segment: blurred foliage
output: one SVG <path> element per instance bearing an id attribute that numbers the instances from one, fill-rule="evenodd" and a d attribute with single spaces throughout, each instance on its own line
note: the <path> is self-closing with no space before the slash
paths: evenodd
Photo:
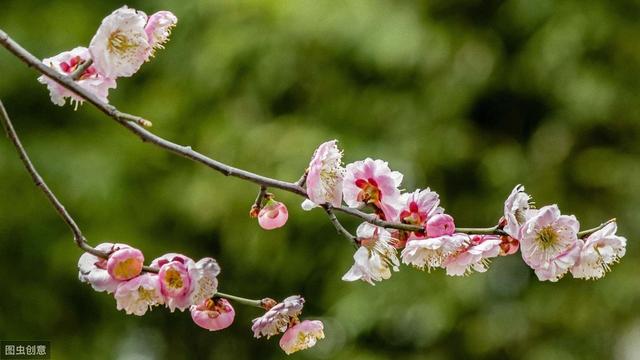
<path id="1" fill-rule="evenodd" d="M 121 79 L 109 99 L 122 110 L 153 119 L 157 134 L 191 146 L 221 161 L 276 178 L 297 180 L 319 142 L 339 138 L 347 163 L 369 156 L 388 160 L 393 169 L 405 173 L 405 189 L 429 186 L 440 193 L 445 207 L 463 226 L 489 226 L 501 216 L 502 202 L 516 183 L 524 183 L 540 205 L 557 202 L 566 213 L 575 213 L 586 228 L 617 216 L 621 233 L 629 238 L 628 254 L 605 279 L 595 282 L 566 278 L 555 284 L 539 282 L 518 256 L 496 259 L 487 273 L 452 279 L 439 270 L 429 274 L 406 268 L 378 286 L 339 281 L 352 262 L 352 248 L 337 235 L 322 211 L 302 212 L 297 196 L 275 192 L 290 208 L 287 227 L 266 233 L 247 214 L 258 188 L 142 143 L 90 106 L 58 108 L 50 103 L 46 89 L 35 81 L 36 74 L 0 48 L 0 94 L 36 164 L 93 243 L 118 240 L 142 248 L 149 260 L 171 250 L 195 257 L 215 256 L 222 265 L 221 290 L 254 298 L 302 294 L 308 299 L 304 316 L 325 320 L 327 338 L 312 350 L 294 356 L 312 359 L 435 359 L 472 358 L 573 359 L 640 358 L 639 272 L 640 134 L 640 26 L 638 1 L 466 0 L 399 1 L 259 0 L 138 1 L 127 4 L 150 13 L 164 8 L 173 11 L 180 19 L 169 44 L 133 78 Z M 63 224 L 31 182 L 7 141 L 0 141 L 0 280 L 0 339 L 51 339 L 55 359 L 283 359 L 276 340 L 254 340 L 248 326 L 259 310 L 237 305 L 237 321 L 225 332 L 211 333 L 195 327 L 187 313 L 156 310 L 139 319 L 117 311 L 112 297 L 77 282 L 75 264 L 80 254 Z M 89 42 L 102 18 L 123 3 L 115 1 L 81 1 L 1 0 L 0 27 L 34 53 L 44 58 Z M 346 226 L 357 227 L 355 219 L 343 218 Z"/>

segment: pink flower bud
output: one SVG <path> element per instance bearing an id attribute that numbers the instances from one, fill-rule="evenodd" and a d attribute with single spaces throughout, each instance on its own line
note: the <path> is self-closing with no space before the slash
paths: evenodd
<path id="1" fill-rule="evenodd" d="M 135 248 L 125 247 L 117 250 L 110 255 L 107 264 L 107 271 L 112 278 L 122 281 L 131 279 L 137 276 L 141 273 L 144 261 L 144 257 L 141 251 Z"/>
<path id="2" fill-rule="evenodd" d="M 268 230 L 278 228 L 284 226 L 288 219 L 288 211 L 286 207 L 283 203 L 272 200 L 269 200 L 266 205 L 260 211 L 258 215 L 258 220 L 259 224 L 263 229 Z"/>
<path id="3" fill-rule="evenodd" d="M 222 330 L 228 327 L 233 323 L 235 316 L 235 310 L 226 299 L 217 298 L 215 299 L 207 299 L 198 305 L 192 305 L 190 309 L 193 321 L 199 326 L 205 329 L 212 331 Z"/>
<path id="4" fill-rule="evenodd" d="M 437 214 L 428 219 L 426 227 L 427 236 L 431 238 L 443 236 L 447 235 L 451 235 L 455 232 L 455 228 L 454 219 L 450 215 L 446 214 Z"/>

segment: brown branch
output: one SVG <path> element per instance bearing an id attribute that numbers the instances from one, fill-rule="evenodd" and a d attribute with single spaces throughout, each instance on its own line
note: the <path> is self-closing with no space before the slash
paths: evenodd
<path id="1" fill-rule="evenodd" d="M 64 75 L 45 65 L 37 58 L 13 40 L 4 32 L 0 29 L 0 44 L 13 54 L 28 66 L 34 68 L 42 74 L 47 76 L 83 98 L 124 127 L 139 137 L 142 141 L 153 144 L 168 151 L 205 165 L 227 176 L 231 176 L 255 183 L 265 187 L 275 188 L 293 193 L 303 197 L 307 198 L 306 191 L 302 186 L 306 180 L 307 171 L 296 183 L 292 183 L 270 178 L 224 164 L 192 149 L 190 146 L 185 146 L 174 143 L 147 130 L 142 126 L 150 126 L 151 122 L 141 117 L 121 112 L 112 105 L 103 102 L 95 96 L 77 84 L 71 77 Z M 376 215 L 365 213 L 357 209 L 345 207 L 335 207 L 334 209 L 379 226 L 408 231 L 414 231 L 423 230 L 418 226 L 380 220 Z"/>
<path id="2" fill-rule="evenodd" d="M 254 203 L 254 206 L 257 207 L 258 210 L 262 208 L 262 203 L 264 199 L 267 195 L 268 194 L 267 191 L 268 188 L 264 186 L 261 186 L 258 194 Z"/>
<path id="3" fill-rule="evenodd" d="M 303 187 L 306 185 L 306 181 L 308 176 L 309 169 L 307 169 L 299 179 L 299 180 L 294 183 L 297 185 Z"/>
<path id="4" fill-rule="evenodd" d="M 81 63 L 70 76 L 73 80 L 77 81 L 84 73 L 93 63 L 93 59 L 88 59 Z"/>
<path id="5" fill-rule="evenodd" d="M 328 215 L 329 219 L 336 229 L 339 234 L 345 237 L 357 248 L 359 244 L 357 237 L 353 235 L 346 229 L 344 227 L 340 222 L 335 215 L 333 211 L 333 207 L 329 204 L 323 204 L 322 207 Z"/>
<path id="6" fill-rule="evenodd" d="M 41 189 L 49 201 L 70 229 L 73 235 L 76 245 L 86 252 L 93 254 L 100 257 L 108 257 L 107 253 L 98 250 L 87 244 L 86 240 L 77 224 L 68 212 L 64 206 L 53 193 L 35 168 L 21 142 L 16 132 L 5 108 L 0 100 L 0 120 L 7 136 L 15 147 L 24 166 L 32 178 L 36 186 Z"/>
<path id="7" fill-rule="evenodd" d="M 28 173 L 30 174 L 36 186 L 40 188 L 54 208 L 71 230 L 76 244 L 79 248 L 86 252 L 105 259 L 109 257 L 109 253 L 98 250 L 88 244 L 79 227 L 73 218 L 48 186 L 36 169 L 29 157 L 18 136 L 6 110 L 0 99 L 0 120 L 7 136 L 16 149 L 21 160 Z M 216 296 L 225 298 L 247 305 L 258 307 L 263 307 L 264 300 L 254 300 L 232 295 L 217 292 Z M 159 269 L 152 267 L 144 266 L 143 271 L 155 273 L 159 273 Z"/>

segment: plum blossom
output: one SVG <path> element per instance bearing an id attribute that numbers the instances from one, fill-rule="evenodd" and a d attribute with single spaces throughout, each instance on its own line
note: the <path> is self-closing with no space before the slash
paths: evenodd
<path id="1" fill-rule="evenodd" d="M 272 199 L 269 199 L 264 207 L 259 211 L 258 216 L 258 220 L 259 224 L 262 228 L 266 230 L 270 230 L 281 227 L 285 225 L 288 219 L 288 212 L 287 207 L 282 203 L 276 201 Z"/>
<path id="2" fill-rule="evenodd" d="M 192 286 L 190 297 L 190 302 L 193 304 L 200 304 L 205 300 L 214 296 L 217 291 L 217 287 L 218 283 L 217 276 L 220 272 L 220 268 L 217 262 L 213 258 L 207 257 L 195 263 L 189 261 L 188 269 L 189 277 L 191 278 Z"/>
<path id="3" fill-rule="evenodd" d="M 402 194 L 401 203 L 405 205 L 400 212 L 399 219 L 402 223 L 420 226 L 424 226 L 429 218 L 434 215 L 442 213 L 443 209 L 438 206 L 440 201 L 437 193 L 432 191 L 428 188 L 422 190 L 418 189 L 412 193 Z M 424 235 L 422 232 L 418 235 Z"/>
<path id="4" fill-rule="evenodd" d="M 533 206 L 532 197 L 525 192 L 525 188 L 521 185 L 517 185 L 513 190 L 505 202 L 504 207 L 504 217 L 506 224 L 504 227 L 504 231 L 514 239 L 519 240 L 521 236 L 520 232 L 525 222 L 537 213 Z"/>
<path id="5" fill-rule="evenodd" d="M 551 259 L 550 261 L 535 269 L 535 273 L 540 281 L 549 281 L 556 282 L 565 275 L 575 264 L 580 254 L 583 243 L 579 241 L 562 253 Z"/>
<path id="6" fill-rule="evenodd" d="M 283 335 L 280 340 L 279 345 L 285 352 L 288 355 L 298 351 L 307 349 L 312 347 L 316 344 L 317 340 L 324 338 L 324 331 L 323 323 L 318 320 L 305 320 L 289 328 Z"/>
<path id="7" fill-rule="evenodd" d="M 602 278 L 610 268 L 611 265 L 619 261 L 619 259 L 625 255 L 627 239 L 616 235 L 617 225 L 615 222 L 610 222 L 601 229 L 594 232 L 585 239 L 578 259 L 574 267 L 573 266 L 570 270 L 574 278 L 595 279 Z"/>
<path id="8" fill-rule="evenodd" d="M 472 235 L 465 242 L 461 248 L 446 259 L 442 265 L 446 270 L 447 275 L 456 276 L 469 275 L 472 271 L 485 272 L 488 268 L 489 259 L 498 256 L 501 250 L 500 246 L 502 242 L 499 236 L 487 235 Z"/>
<path id="9" fill-rule="evenodd" d="M 454 254 L 465 242 L 467 238 L 467 234 L 455 234 L 451 235 L 445 235 L 433 238 L 420 238 L 413 235 L 409 237 L 405 247 L 401 253 L 402 262 L 406 264 L 411 265 L 420 269 L 426 269 L 430 271 L 433 268 L 441 267 L 443 263 L 449 256 Z"/>
<path id="10" fill-rule="evenodd" d="M 191 306 L 192 304 L 190 296 L 195 286 L 194 282 L 189 272 L 189 267 L 194 265 L 193 260 L 183 255 L 173 253 L 169 253 L 152 261 L 151 266 L 159 268 L 160 289 L 166 305 L 172 312 L 177 308 L 182 311 Z"/>
<path id="11" fill-rule="evenodd" d="M 337 146 L 337 140 L 331 140 L 320 145 L 315 151 L 309 165 L 306 183 L 306 189 L 308 198 L 302 205 L 303 209 L 308 210 L 318 205 L 327 203 L 338 208 L 341 204 L 342 200 L 342 184 L 345 170 L 342 166 L 342 153 Z"/>
<path id="12" fill-rule="evenodd" d="M 452 235 L 455 231 L 455 226 L 454 219 L 450 215 L 446 214 L 437 214 L 427 220 L 426 227 L 426 233 L 428 237 L 438 237 L 448 235 Z"/>
<path id="13" fill-rule="evenodd" d="M 263 336 L 271 337 L 286 330 L 291 320 L 299 315 L 302 311 L 305 299 L 300 296 L 296 295 L 288 297 L 281 302 L 272 307 L 262 316 L 253 320 L 252 330 L 254 333 L 254 337 L 259 338 Z"/>
<path id="14" fill-rule="evenodd" d="M 70 75 L 83 63 L 91 58 L 88 48 L 82 47 L 77 47 L 71 50 L 63 52 L 57 55 L 43 60 L 43 63 L 60 73 L 66 75 Z M 80 86 L 95 96 L 101 101 L 108 102 L 108 95 L 109 89 L 116 88 L 116 80 L 106 77 L 97 71 L 95 66 L 91 66 L 84 71 L 76 82 Z M 50 93 L 51 101 L 58 106 L 64 106 L 68 97 L 71 103 L 75 103 L 76 108 L 85 100 L 47 76 L 43 75 L 37 78 L 39 82 L 46 85 Z"/>
<path id="15" fill-rule="evenodd" d="M 523 260 L 535 270 L 536 274 L 541 281 L 547 280 L 556 281 L 563 276 L 575 263 L 580 253 L 581 242 L 578 241 L 577 235 L 579 228 L 579 223 L 574 216 L 562 215 L 556 204 L 540 208 L 538 213 L 525 223 L 521 231 L 522 236 L 520 242 Z"/>
<path id="16" fill-rule="evenodd" d="M 145 314 L 147 310 L 151 310 L 155 306 L 163 304 L 164 300 L 160 290 L 160 282 L 157 274 L 145 273 L 125 282 L 119 284 L 114 296 L 117 302 L 117 310 L 125 310 L 126 313 L 141 316 Z"/>
<path id="17" fill-rule="evenodd" d="M 89 49 L 96 68 L 98 72 L 109 78 L 128 77 L 134 74 L 149 57 L 152 50 L 145 27 L 147 20 L 146 13 L 123 6 L 104 18 L 95 35 L 90 42 Z"/>
<path id="18" fill-rule="evenodd" d="M 122 281 L 131 279 L 137 276 L 141 273 L 144 261 L 144 257 L 141 251 L 137 249 L 128 247 L 124 247 L 117 250 L 112 253 L 107 261 L 107 271 L 112 278 Z"/>
<path id="19" fill-rule="evenodd" d="M 78 263 L 78 277 L 81 282 L 89 283 L 93 289 L 99 292 L 105 291 L 108 293 L 113 293 L 121 281 L 115 279 L 110 276 L 107 270 L 107 260 L 86 252 L 80 256 Z M 104 252 L 109 253 L 116 249 L 129 246 L 123 244 L 103 243 L 96 246 L 95 249 Z"/>
<path id="20" fill-rule="evenodd" d="M 172 28 L 176 26 L 178 20 L 176 16 L 169 11 L 159 11 L 150 16 L 144 29 L 147 36 L 148 43 L 151 45 L 152 49 L 151 51 L 152 55 L 155 50 L 164 48 L 164 44 L 169 40 Z"/>
<path id="21" fill-rule="evenodd" d="M 215 331 L 224 329 L 228 327 L 233 323 L 235 316 L 235 310 L 227 300 L 222 298 L 215 298 L 213 299 L 206 299 L 197 305 L 192 305 L 190 308 L 191 315 L 193 320 L 198 326 L 211 331 Z"/>
<path id="22" fill-rule="evenodd" d="M 393 220 L 398 216 L 401 199 L 399 187 L 404 176 L 399 172 L 390 170 L 387 162 L 380 160 L 373 160 L 369 157 L 364 160 L 355 162 L 347 165 L 345 176 L 343 182 L 343 197 L 348 206 L 355 208 L 370 204 L 374 206 L 378 215 L 385 220 Z"/>
<path id="23" fill-rule="evenodd" d="M 345 281 L 351 281 L 362 280 L 374 285 L 374 281 L 380 281 L 391 278 L 391 269 L 397 271 L 400 264 L 397 255 L 397 251 L 393 244 L 394 240 L 389 232 L 385 229 L 366 222 L 360 225 L 357 230 L 357 236 L 361 245 L 353 256 L 355 263 L 347 273 L 341 279 Z"/>

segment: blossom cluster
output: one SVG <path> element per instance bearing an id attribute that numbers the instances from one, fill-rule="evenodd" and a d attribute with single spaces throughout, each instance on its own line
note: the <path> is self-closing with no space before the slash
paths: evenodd
<path id="1" fill-rule="evenodd" d="M 128 245 L 119 243 L 101 243 L 95 249 L 109 255 L 106 259 L 90 253 L 83 253 L 78 262 L 79 278 L 81 282 L 89 283 L 97 292 L 106 292 L 115 296 L 117 310 L 124 310 L 127 314 L 141 316 L 156 307 L 163 305 L 171 311 L 189 309 L 194 323 L 203 328 L 212 331 L 225 329 L 233 323 L 236 311 L 226 298 L 214 297 L 217 292 L 220 267 L 213 258 L 207 257 L 196 262 L 187 256 L 175 253 L 168 253 L 151 261 L 150 267 L 155 271 L 143 271 L 144 256 L 141 251 Z M 280 342 L 281 348 L 288 354 L 314 346 L 317 340 L 324 338 L 323 325 L 321 321 L 315 320 L 300 321 L 298 317 L 302 312 L 304 300 L 301 296 L 291 296 L 278 303 L 270 299 L 261 302 L 266 311 L 264 315 L 253 320 L 252 330 L 256 339 L 263 336 L 270 337 L 283 332 Z"/>
<path id="2" fill-rule="evenodd" d="M 84 47 L 78 47 L 43 60 L 44 64 L 64 75 L 74 76 L 74 80 L 77 84 L 103 102 L 108 102 L 108 93 L 110 89 L 116 88 L 116 80 L 120 77 L 130 77 L 138 71 L 142 64 L 150 60 L 156 49 L 161 49 L 168 40 L 172 29 L 177 23 L 177 17 L 169 11 L 160 11 L 148 16 L 143 12 L 125 6 L 116 10 L 111 14 L 104 18 L 88 48 Z M 60 106 L 65 105 L 67 98 L 77 106 L 83 102 L 83 98 L 59 84 L 49 77 L 43 75 L 38 78 L 39 82 L 47 85 L 53 103 Z M 83 73 L 75 75 L 76 71 Z"/>
<path id="3" fill-rule="evenodd" d="M 389 278 L 393 271 L 398 271 L 400 263 L 424 270 L 443 268 L 449 276 L 467 275 L 473 272 L 486 272 L 491 258 L 510 255 L 520 252 L 525 263 L 532 268 L 540 281 L 557 281 L 569 272 L 576 278 L 599 279 L 625 254 L 626 238 L 616 235 L 617 225 L 613 220 L 592 231 L 580 233 L 580 225 L 575 216 L 562 215 L 556 204 L 536 209 L 531 198 L 521 185 L 516 186 L 505 201 L 503 216 L 495 227 L 475 234 L 471 231 L 457 231 L 454 218 L 441 207 L 439 194 L 428 188 L 406 193 L 399 189 L 404 175 L 391 169 L 386 161 L 368 158 L 342 166 L 342 154 L 335 139 L 320 145 L 315 152 L 307 170 L 306 189 L 308 199 L 302 203 L 302 209 L 309 210 L 320 205 L 338 207 L 344 203 L 347 207 L 359 209 L 369 208 L 378 219 L 397 224 L 413 225 L 412 231 L 392 227 L 386 228 L 365 222 L 359 226 L 356 233 L 358 248 L 354 255 L 354 264 L 341 279 L 348 281 L 362 280 L 371 284 Z M 271 204 L 263 209 L 278 224 L 261 227 L 268 229 L 283 226 L 287 219 L 285 206 L 270 199 Z"/>
<path id="4" fill-rule="evenodd" d="M 216 294 L 218 283 L 217 277 L 221 269 L 213 258 L 207 257 L 196 262 L 187 256 L 175 253 L 166 254 L 152 261 L 150 266 L 158 272 L 143 272 L 144 255 L 141 251 L 126 244 L 115 243 L 101 243 L 95 249 L 110 255 L 105 259 L 89 253 L 83 253 L 78 262 L 79 278 L 81 282 L 89 283 L 96 291 L 114 294 L 118 310 L 124 310 L 127 314 L 140 316 L 157 306 L 163 305 L 171 311 L 190 309 L 194 322 L 199 325 L 210 330 L 219 330 L 227 327 L 233 322 L 234 310 L 224 299 L 210 299 Z"/>

